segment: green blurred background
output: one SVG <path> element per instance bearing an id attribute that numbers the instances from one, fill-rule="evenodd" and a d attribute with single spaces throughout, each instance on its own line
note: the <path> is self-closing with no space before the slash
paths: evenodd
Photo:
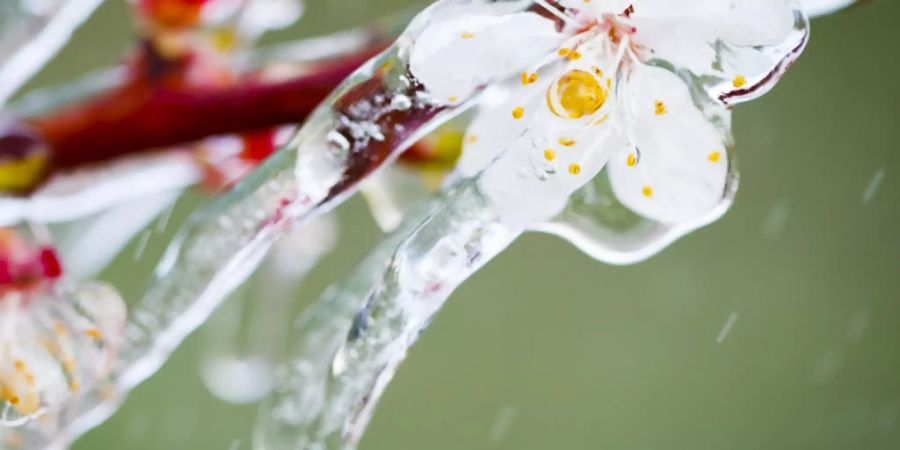
<path id="1" fill-rule="evenodd" d="M 408 449 L 612 449 L 621 450 L 692 449 L 900 449 L 900 189 L 900 66 L 896 25 L 900 17 L 900 1 L 882 1 L 814 21 L 810 47 L 773 93 L 736 111 L 735 133 L 741 158 L 742 184 L 735 207 L 723 220 L 684 239 L 652 260 L 632 267 L 612 267 L 594 262 L 556 238 L 529 234 L 460 289 L 414 350 L 388 391 L 361 446 L 365 450 Z M 228 405 L 211 396 L 200 382 L 196 361 L 205 343 L 195 335 L 179 350 L 161 372 L 135 391 L 117 416 L 81 440 L 75 449 L 247 449 L 255 407 Z M 125 2 L 111 0 L 76 37 L 70 47 L 34 83 L 49 86 L 115 62 L 132 39 Z M 311 301 L 328 283 L 343 276 L 380 235 L 358 198 L 339 211 L 343 232 L 338 250 L 324 261 L 305 284 L 297 306 Z M 362 23 L 422 0 L 312 0 L 302 24 L 275 39 L 323 33 Z M 141 282 L 125 264 L 104 275 L 135 293 Z M 152 239 L 147 255 L 159 255 L 164 239 Z"/>

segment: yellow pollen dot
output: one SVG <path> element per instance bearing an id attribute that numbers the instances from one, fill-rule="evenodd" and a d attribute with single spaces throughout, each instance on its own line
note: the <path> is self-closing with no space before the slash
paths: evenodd
<path id="1" fill-rule="evenodd" d="M 26 366 L 25 362 L 19 359 L 18 359 L 14 361 L 14 365 L 15 369 L 19 371 L 23 371 L 26 370 Z"/>
<path id="2" fill-rule="evenodd" d="M 102 333 L 99 329 L 95 328 L 89 328 L 84 330 L 85 335 L 94 339 L 98 340 L 102 338 Z"/>
<path id="3" fill-rule="evenodd" d="M 527 85 L 535 83 L 538 79 L 538 74 L 535 72 L 530 73 L 528 72 L 523 72 L 521 75 L 521 81 L 523 85 Z"/>
<path id="4" fill-rule="evenodd" d="M 451 102 L 456 102 L 458 101 L 458 97 L 454 96 L 451 96 L 447 99 Z"/>
<path id="5" fill-rule="evenodd" d="M 577 142 L 573 139 L 563 137 L 558 140 L 559 144 L 565 147 L 570 147 L 575 146 Z"/>
<path id="6" fill-rule="evenodd" d="M 661 116 L 667 113 L 667 110 L 665 105 L 662 101 L 656 100 L 654 104 L 655 110 L 656 111 L 654 111 L 657 116 Z"/>
<path id="7" fill-rule="evenodd" d="M 652 197 L 654 193 L 652 187 L 648 186 L 644 186 L 642 190 L 642 194 L 646 197 Z"/>
<path id="8" fill-rule="evenodd" d="M 20 398 L 17 396 L 13 395 L 8 399 L 11 404 L 16 405 L 20 403 Z"/>
<path id="9" fill-rule="evenodd" d="M 72 380 L 69 385 L 70 391 L 74 393 L 78 391 L 80 386 L 77 380 Z"/>
<path id="10" fill-rule="evenodd" d="M 581 166 L 578 164 L 570 164 L 568 168 L 569 169 L 569 173 L 573 175 L 577 175 L 581 173 Z"/>
<path id="11" fill-rule="evenodd" d="M 575 50 L 573 50 L 567 55 L 567 59 L 570 60 L 577 60 L 581 58 L 582 57 L 581 53 Z"/>
<path id="12" fill-rule="evenodd" d="M 598 77 L 603 77 L 603 72 L 599 67 L 593 66 L 592 65 L 592 70 L 594 74 Z"/>
<path id="13" fill-rule="evenodd" d="M 523 107 L 519 106 L 521 107 L 516 107 L 512 112 L 512 114 L 513 118 L 517 120 L 521 119 L 524 115 L 525 112 Z"/>
<path id="14" fill-rule="evenodd" d="M 627 159 L 626 163 L 628 167 L 634 167 L 637 163 L 637 158 L 635 154 L 629 154 L 627 158 Z"/>
<path id="15" fill-rule="evenodd" d="M 737 75 L 733 80 L 732 85 L 736 88 L 740 88 L 746 85 L 747 81 L 747 79 L 742 75 Z"/>
<path id="16" fill-rule="evenodd" d="M 563 57 L 567 56 L 570 52 L 570 49 L 566 48 L 560 48 L 558 52 L 559 56 L 563 56 Z"/>
<path id="17" fill-rule="evenodd" d="M 461 34 L 461 37 L 464 39 L 470 39 L 475 37 L 475 34 L 471 32 L 465 32 Z"/>
<path id="18" fill-rule="evenodd" d="M 549 161 L 553 161 L 556 157 L 555 152 L 551 149 L 545 149 L 543 153 L 545 159 Z"/>
<path id="19" fill-rule="evenodd" d="M 720 162 L 719 161 L 721 157 L 721 153 L 718 151 L 714 151 L 708 154 L 708 160 L 714 163 Z"/>
<path id="20" fill-rule="evenodd" d="M 476 135 L 471 135 L 466 138 L 466 142 L 470 144 L 473 144 L 477 142 L 478 140 L 478 136 Z"/>
<path id="21" fill-rule="evenodd" d="M 558 116 L 573 119 L 577 119 L 595 113 L 604 105 L 608 97 L 608 90 L 604 88 L 595 76 L 588 72 L 580 70 L 571 70 L 560 77 L 547 92 L 547 102 L 552 112 Z"/>

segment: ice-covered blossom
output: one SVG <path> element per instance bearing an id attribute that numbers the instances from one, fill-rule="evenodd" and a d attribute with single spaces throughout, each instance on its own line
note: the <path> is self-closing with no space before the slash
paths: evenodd
<path id="1" fill-rule="evenodd" d="M 111 369 L 117 348 L 121 341 L 125 319 L 124 303 L 113 288 L 97 283 L 74 286 L 61 281 L 62 268 L 53 248 L 28 238 L 29 229 L 0 229 L 0 426 L 20 425 L 62 405 L 82 389 L 95 389 Z"/>
<path id="2" fill-rule="evenodd" d="M 482 15 L 470 12 L 431 28 L 418 42 L 411 59 L 411 71 L 436 95 L 452 99 L 477 86 L 477 77 L 456 74 L 479 70 L 482 61 L 471 59 L 472 48 L 490 46 L 496 54 L 515 54 L 524 45 L 514 36 L 527 36 L 529 49 L 552 49 L 554 53 L 483 96 L 481 111 L 468 130 L 458 176 L 473 176 L 505 150 L 522 154 L 522 167 L 542 180 L 534 192 L 496 193 L 505 196 L 502 202 L 530 201 L 563 184 L 582 184 L 595 177 L 593 184 L 583 188 L 574 198 L 598 197 L 605 184 L 609 186 L 606 200 L 581 209 L 595 215 L 571 214 L 532 227 L 564 235 L 599 258 L 616 263 L 644 258 L 671 239 L 724 213 L 736 186 L 730 135 L 730 106 L 759 96 L 770 90 L 806 44 L 807 24 L 803 14 L 788 2 L 777 0 L 746 2 L 716 0 L 685 2 L 576 1 L 542 3 L 545 13 L 572 35 L 562 44 L 553 33 L 535 23 L 536 14 L 521 13 L 492 24 Z M 618 215 L 632 215 L 630 227 L 641 230 L 628 237 L 603 221 L 607 212 L 623 205 Z M 506 40 L 493 38 L 496 33 L 504 34 Z M 501 186 L 509 183 L 499 179 L 494 184 Z M 469 69 L 453 70 L 467 64 Z"/>

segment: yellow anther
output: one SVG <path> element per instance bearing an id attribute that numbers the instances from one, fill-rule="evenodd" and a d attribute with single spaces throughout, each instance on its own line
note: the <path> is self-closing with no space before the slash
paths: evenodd
<path id="1" fill-rule="evenodd" d="M 626 163 L 628 167 L 634 167 L 637 163 L 637 156 L 634 154 L 629 154 L 627 158 Z"/>
<path id="2" fill-rule="evenodd" d="M 596 66 L 592 66 L 592 72 L 598 77 L 602 78 L 603 76 L 603 72 L 600 68 Z"/>
<path id="3" fill-rule="evenodd" d="M 471 32 L 463 32 L 460 36 L 464 39 L 470 39 L 475 37 L 475 34 Z"/>
<path id="4" fill-rule="evenodd" d="M 14 362 L 14 366 L 17 371 L 23 371 L 27 370 L 27 366 L 26 366 L 25 362 L 20 359 L 16 359 Z"/>
<path id="5" fill-rule="evenodd" d="M 553 161 L 556 157 L 555 152 L 551 149 L 545 149 L 543 153 L 545 159 L 549 161 Z"/>
<path id="6" fill-rule="evenodd" d="M 654 111 L 657 116 L 661 116 L 666 114 L 667 113 L 667 109 L 665 104 L 661 101 L 660 100 L 656 100 L 654 104 Z"/>
<path id="7" fill-rule="evenodd" d="M 644 186 L 642 190 L 642 194 L 646 197 L 652 197 L 654 193 L 653 188 L 649 186 Z"/>
<path id="8" fill-rule="evenodd" d="M 84 330 L 85 335 L 92 338 L 96 340 L 98 340 L 102 339 L 102 333 L 99 329 L 95 328 L 89 328 Z"/>
<path id="9" fill-rule="evenodd" d="M 473 134 L 474 135 L 469 135 L 466 139 L 466 143 L 471 144 L 473 144 L 477 142 L 478 140 L 478 136 Z"/>
<path id="10" fill-rule="evenodd" d="M 746 85 L 747 81 L 746 77 L 742 75 L 738 75 L 733 79 L 732 83 L 735 88 L 740 88 Z"/>
<path id="11" fill-rule="evenodd" d="M 513 109 L 512 114 L 513 118 L 517 120 L 523 118 L 525 111 L 523 107 L 520 106 Z"/>
<path id="12" fill-rule="evenodd" d="M 450 96 L 449 98 L 448 96 L 448 101 L 454 103 L 458 101 L 458 97 L 456 96 Z"/>
<path id="13" fill-rule="evenodd" d="M 560 48 L 558 51 L 559 56 L 565 57 L 566 56 L 570 53 L 570 49 L 566 48 Z"/>
<path id="14" fill-rule="evenodd" d="M 535 72 L 523 72 L 521 75 L 521 83 L 524 85 L 529 85 L 535 83 L 538 79 L 538 74 Z"/>
<path id="15" fill-rule="evenodd" d="M 569 173 L 573 175 L 579 175 L 581 172 L 581 166 L 578 164 L 570 164 L 568 168 L 569 169 Z"/>
<path id="16" fill-rule="evenodd" d="M 580 70 L 571 70 L 559 78 L 547 92 L 547 99 L 548 105 L 552 112 L 558 116 L 573 119 L 577 119 L 595 113 L 604 105 L 608 97 L 608 90 L 604 88 L 595 76 L 588 72 Z"/>
<path id="17" fill-rule="evenodd" d="M 712 151 L 708 156 L 708 160 L 714 163 L 720 162 L 719 161 L 721 157 L 721 153 L 718 151 Z"/>
<path id="18" fill-rule="evenodd" d="M 582 57 L 581 53 L 576 50 L 572 50 L 567 56 L 567 60 L 578 60 Z"/>
<path id="19" fill-rule="evenodd" d="M 565 147 L 571 147 L 577 144 L 576 140 L 568 138 L 563 137 L 558 140 L 559 144 Z"/>

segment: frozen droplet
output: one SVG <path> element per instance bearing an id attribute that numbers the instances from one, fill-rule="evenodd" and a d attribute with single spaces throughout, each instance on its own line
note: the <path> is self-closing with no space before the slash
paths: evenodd
<path id="1" fill-rule="evenodd" d="M 262 359 L 250 357 L 245 359 L 238 359 L 225 356 L 206 357 L 201 367 L 201 374 L 205 385 L 216 397 L 230 403 L 241 404 L 255 402 L 270 392 L 272 385 L 272 371 L 268 362 Z"/>
<path id="2" fill-rule="evenodd" d="M 351 145 L 348 139 L 341 133 L 337 131 L 333 130 L 326 135 L 326 140 L 331 144 L 337 148 L 343 151 L 349 150 Z"/>
<path id="3" fill-rule="evenodd" d="M 412 107 L 412 100 L 408 96 L 404 95 L 398 95 L 393 97 L 391 101 L 391 108 L 397 110 L 407 110 Z"/>

